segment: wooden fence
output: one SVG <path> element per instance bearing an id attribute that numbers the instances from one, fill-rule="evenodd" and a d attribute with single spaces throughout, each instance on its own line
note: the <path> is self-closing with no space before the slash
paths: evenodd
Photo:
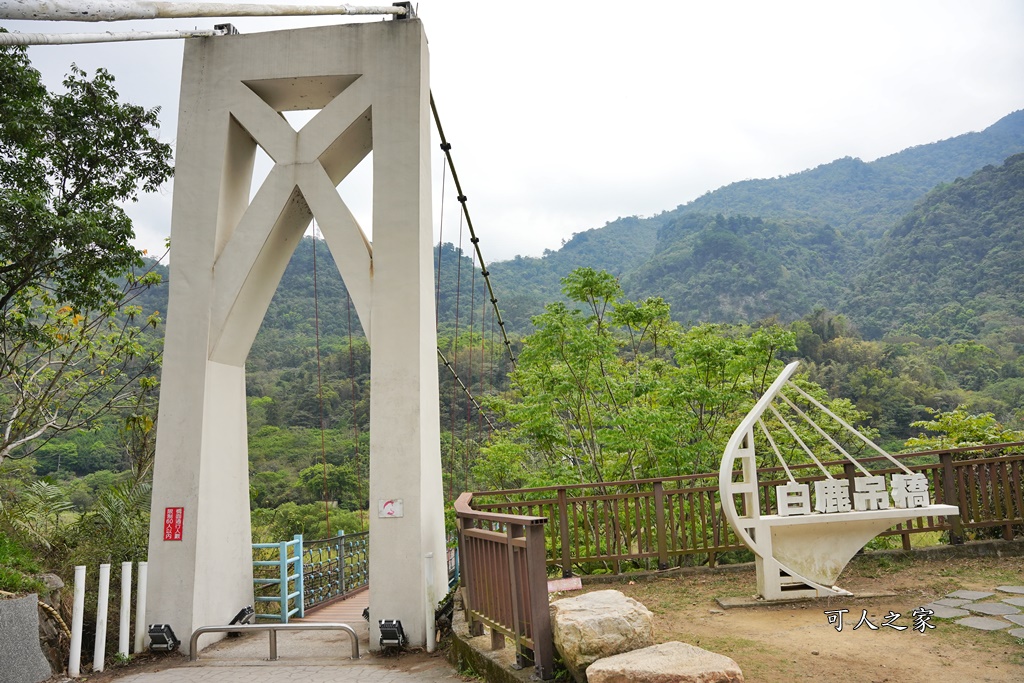
<path id="1" fill-rule="evenodd" d="M 506 636 L 515 644 L 517 663 L 522 667 L 531 659 L 539 679 L 548 680 L 554 676 L 553 663 L 554 648 L 548 607 L 545 541 L 545 518 L 541 517 L 477 512 L 472 508 L 473 494 L 463 493 L 455 503 L 463 592 L 472 635 L 482 635 L 484 625 L 491 629 L 493 649 L 503 648 Z"/>
<path id="2" fill-rule="evenodd" d="M 704 564 L 715 566 L 726 554 L 745 549 L 726 522 L 718 495 L 717 472 L 653 479 L 470 493 L 476 513 L 547 518 L 545 546 L 547 565 L 567 576 L 577 573 L 618 573 L 628 570 Z M 1015 443 L 894 455 L 914 472 L 923 472 L 929 478 L 932 500 L 960 506 L 961 518 L 919 517 L 885 532 L 881 536 L 900 535 L 904 549 L 910 549 L 910 535 L 934 531 L 947 532 L 949 543 L 962 543 L 966 535 L 1012 539 L 1024 523 L 1024 503 L 1021 484 L 1024 465 L 1024 443 Z M 787 482 L 782 468 L 759 469 L 761 514 L 776 513 L 775 486 Z M 814 464 L 789 466 L 798 482 L 805 483 L 825 478 Z M 858 459 L 876 474 L 902 472 L 882 456 Z M 844 460 L 824 463 L 834 475 L 854 476 L 854 467 Z"/>

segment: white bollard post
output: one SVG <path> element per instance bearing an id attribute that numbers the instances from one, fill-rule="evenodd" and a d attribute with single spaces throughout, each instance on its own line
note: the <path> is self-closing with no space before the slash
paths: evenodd
<path id="1" fill-rule="evenodd" d="M 145 621 L 148 569 L 148 563 L 142 560 L 138 567 L 136 606 L 134 647 L 133 650 L 136 655 L 144 650 L 144 642 L 147 632 Z"/>
<path id="2" fill-rule="evenodd" d="M 118 655 L 126 659 L 129 652 L 129 640 L 132 574 L 132 562 L 122 562 L 121 567 L 121 586 L 119 626 Z"/>
<path id="3" fill-rule="evenodd" d="M 108 604 L 110 569 L 110 564 L 101 564 L 99 570 L 99 578 L 97 606 L 96 631 L 94 645 L 93 672 L 102 672 L 104 668 Z"/>
<path id="4" fill-rule="evenodd" d="M 68 668 L 68 676 L 76 679 L 80 674 L 81 643 L 84 613 L 84 606 L 86 571 L 86 566 L 75 566 L 75 575 L 72 622 L 70 648 Z"/>
<path id="5" fill-rule="evenodd" d="M 433 602 L 433 573 L 433 560 L 434 554 L 432 552 L 425 554 L 425 566 L 426 596 L 425 609 L 426 613 L 425 617 L 426 631 L 426 648 L 428 653 L 433 653 L 435 649 L 436 634 L 435 617 L 435 606 Z"/>

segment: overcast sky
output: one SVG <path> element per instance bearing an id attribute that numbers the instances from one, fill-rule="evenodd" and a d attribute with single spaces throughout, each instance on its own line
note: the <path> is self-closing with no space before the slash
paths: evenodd
<path id="1" fill-rule="evenodd" d="M 432 87 L 487 261 L 557 249 L 572 233 L 600 226 L 620 216 L 649 215 L 670 209 L 733 181 L 791 174 L 847 155 L 870 160 L 910 147 L 982 129 L 1024 105 L 1024 4 L 1018 0 L 799 2 L 668 2 L 421 0 L 418 8 L 430 42 Z M 29 54 L 51 87 L 57 87 L 72 61 L 90 71 L 102 66 L 113 73 L 124 98 L 145 106 L 161 106 L 161 139 L 175 141 L 182 41 L 33 47 Z M 0 21 L 9 30 L 61 32 L 211 28 L 217 19 L 106 24 Z M 156 252 L 169 232 L 171 187 L 131 208 L 140 246 Z M 243 34 L 353 20 L 344 18 L 230 19 Z M 340 190 L 369 233 L 368 170 L 360 167 Z M 446 203 L 445 242 L 457 236 L 454 200 Z M 441 157 L 434 146 L 435 198 L 439 197 Z"/>

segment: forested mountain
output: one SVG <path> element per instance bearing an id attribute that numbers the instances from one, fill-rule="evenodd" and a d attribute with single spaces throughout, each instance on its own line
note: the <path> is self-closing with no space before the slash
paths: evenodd
<path id="1" fill-rule="evenodd" d="M 620 217 L 602 227 L 576 233 L 556 251 L 546 250 L 542 257 L 527 257 L 517 256 L 512 260 L 496 262 L 489 266 L 502 295 L 502 307 L 511 328 L 524 332 L 530 330 L 530 318 L 540 312 L 546 303 L 560 296 L 560 279 L 576 267 L 585 266 L 604 270 L 621 277 L 644 265 L 655 251 L 658 240 L 658 231 L 666 222 L 670 214 L 666 213 L 651 218 Z"/>
<path id="2" fill-rule="evenodd" d="M 775 314 L 790 318 L 804 304 L 834 305 L 835 288 L 821 284 L 860 270 L 873 254 L 880 237 L 914 207 L 915 203 L 939 183 L 950 182 L 1024 151 L 1024 110 L 1012 113 L 985 129 L 926 145 L 916 146 L 869 163 L 848 157 L 785 177 L 737 182 L 708 193 L 690 203 L 651 218 L 620 219 L 600 229 L 580 233 L 559 250 L 538 259 L 520 258 L 494 265 L 493 272 L 501 274 L 501 287 L 521 315 L 509 316 L 511 325 L 524 330 L 529 316 L 540 311 L 534 302 L 558 298 L 557 281 L 549 273 L 566 273 L 574 267 L 595 265 L 597 259 L 613 262 L 607 270 L 621 277 L 629 297 L 652 292 L 658 284 L 674 286 L 678 293 L 668 298 L 682 306 L 673 313 L 680 320 L 724 320 L 732 322 Z M 814 251 L 822 264 L 804 277 L 789 278 L 781 298 L 767 299 L 749 295 L 754 283 L 773 274 L 764 263 L 727 263 L 748 233 L 734 223 L 736 241 L 726 240 L 718 229 L 703 233 L 715 215 L 761 218 L 768 226 L 780 226 L 776 241 L 757 238 L 746 244 L 750 254 L 768 248 L 770 261 L 781 255 L 793 255 L 795 243 L 799 270 L 815 261 L 807 250 Z M 690 250 L 699 235 L 733 249 L 713 263 L 695 264 Z M 715 292 L 714 300 L 703 307 L 689 305 L 687 298 L 698 299 L 692 291 Z M 757 229 L 766 239 L 774 228 L 762 226 Z M 785 276 L 776 268 L 774 276 Z"/>
<path id="3" fill-rule="evenodd" d="M 653 368 L 675 374 L 692 344 L 738 344 L 766 333 L 795 341 L 778 350 L 784 358 L 801 358 L 808 378 L 848 406 L 885 445 L 898 450 L 936 411 L 959 424 L 982 424 L 983 439 L 999 440 L 1024 423 L 1024 164 L 1024 112 L 1017 112 L 982 132 L 908 150 L 870 163 L 845 158 L 786 178 L 736 183 L 652 218 L 622 217 L 600 228 L 577 233 L 556 252 L 489 264 L 499 304 L 525 366 L 531 355 L 531 318 L 543 312 L 549 322 L 574 322 L 577 303 L 562 293 L 562 280 L 579 267 L 608 272 L 621 287 L 622 321 L 653 313 L 683 323 L 684 336 L 668 334 L 679 346 L 653 343 Z M 313 240 L 305 237 L 295 250 L 246 362 L 252 502 L 257 526 L 276 539 L 296 532 L 321 533 L 325 471 L 339 506 L 331 525 L 353 530 L 361 525 L 349 510 L 359 507 L 367 472 L 370 353 L 329 250 Z M 509 364 L 490 309 L 490 298 L 472 256 L 447 243 L 437 248 L 438 344 L 476 395 L 491 397 L 490 415 L 506 438 L 509 415 Z M 489 427 L 440 363 L 442 442 L 446 488 L 450 494 L 492 481 L 479 475 L 476 465 L 485 462 L 497 474 L 511 451 L 491 440 Z M 77 506 L 86 507 L 124 466 L 115 422 L 58 438 L 35 454 L 35 474 L 59 480 Z M 643 410 L 639 413 L 682 459 L 685 425 Z M 135 302 L 146 312 L 167 310 L 167 284 L 148 291 Z M 665 390 L 677 391 L 676 379 L 665 375 Z M 739 326 L 695 326 L 701 322 L 735 323 Z M 980 419 L 963 411 L 992 413 Z"/>
<path id="4" fill-rule="evenodd" d="M 855 243 L 866 244 L 889 228 L 935 185 L 968 175 L 988 164 L 1001 163 L 1007 156 L 1024 151 L 1024 110 L 1012 113 L 980 132 L 973 132 L 930 144 L 913 147 L 868 163 L 848 157 L 782 178 L 738 182 L 709 193 L 683 207 L 686 211 L 793 218 L 806 217 L 826 222 L 842 232 Z"/>
<path id="5" fill-rule="evenodd" d="M 660 229 L 656 254 L 622 280 L 625 288 L 633 297 L 660 296 L 671 305 L 674 318 L 684 322 L 713 321 L 753 321 L 773 315 L 786 320 L 796 319 L 818 307 L 835 308 L 843 291 L 851 247 L 843 235 L 829 225 L 808 219 L 782 220 L 687 213 L 669 222 Z"/>
<path id="6" fill-rule="evenodd" d="M 974 338 L 1009 328 L 1024 329 L 1024 154 L 1018 154 L 998 166 L 987 166 L 970 177 L 937 187 L 879 241 L 877 257 L 866 265 L 840 307 L 859 323 L 864 333 L 875 337 L 894 332 L 947 339 Z"/>

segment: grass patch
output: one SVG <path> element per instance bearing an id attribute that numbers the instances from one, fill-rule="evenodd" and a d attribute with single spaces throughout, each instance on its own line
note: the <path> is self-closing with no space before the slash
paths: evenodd
<path id="1" fill-rule="evenodd" d="M 41 567 L 36 562 L 29 551 L 12 539 L 0 532 L 0 590 L 13 593 L 25 593 L 46 591 L 45 585 L 32 575 L 41 571 Z"/>

